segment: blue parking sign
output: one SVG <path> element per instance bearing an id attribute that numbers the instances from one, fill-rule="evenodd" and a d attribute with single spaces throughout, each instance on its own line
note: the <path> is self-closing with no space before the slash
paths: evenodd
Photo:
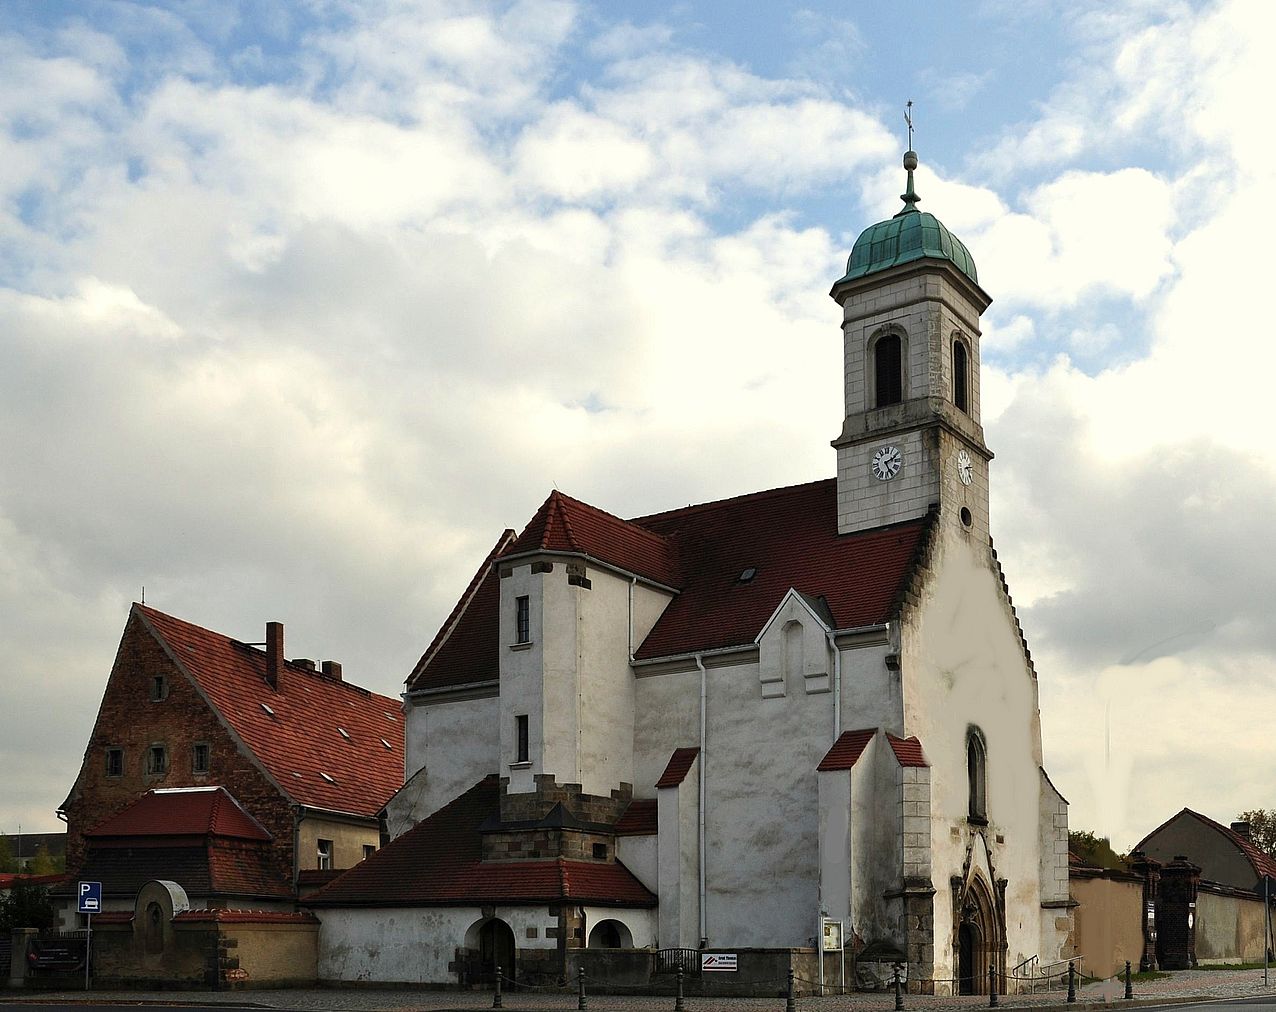
<path id="1" fill-rule="evenodd" d="M 78 885 L 77 896 L 77 913 L 93 914 L 101 912 L 102 888 L 101 882 L 80 881 Z"/>

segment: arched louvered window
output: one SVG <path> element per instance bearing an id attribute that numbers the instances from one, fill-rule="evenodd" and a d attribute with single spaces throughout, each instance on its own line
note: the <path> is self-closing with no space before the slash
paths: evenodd
<path id="1" fill-rule="evenodd" d="M 886 334 L 879 338 L 874 345 L 876 407 L 882 407 L 901 402 L 903 398 L 902 369 L 902 344 L 900 336 L 896 334 Z"/>
<path id="2" fill-rule="evenodd" d="M 966 346 L 962 340 L 954 339 L 952 349 L 953 399 L 956 407 L 965 413 L 969 413 L 969 358 Z"/>

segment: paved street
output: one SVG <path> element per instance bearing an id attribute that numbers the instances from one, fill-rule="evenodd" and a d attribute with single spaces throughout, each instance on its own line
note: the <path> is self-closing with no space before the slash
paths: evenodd
<path id="1" fill-rule="evenodd" d="M 192 1006 L 244 1006 L 320 1012 L 423 1012 L 430 1010 L 488 1010 L 492 1004 L 490 992 L 407 989 L 336 988 L 332 989 L 250 990 L 231 992 L 119 992 L 15 993 L 0 997 L 6 1012 L 21 1012 L 13 1006 L 40 1003 L 47 1012 L 49 1004 L 154 1004 Z M 1264 987 L 1262 970 L 1179 971 L 1164 979 L 1135 984 L 1135 1003 L 1122 1001 L 1123 985 L 1114 981 L 1094 983 L 1081 989 L 1072 1012 L 1111 1003 L 1117 1007 L 1192 1000 L 1254 998 L 1254 1005 L 1276 996 L 1276 969 L 1270 976 L 1271 986 Z M 885 993 L 857 993 L 852 995 L 798 998 L 798 1012 L 864 1012 L 893 1010 L 893 996 Z M 589 994 L 588 1005 L 590 1012 L 672 1012 L 673 997 Z M 577 1008 L 574 989 L 547 993 L 528 992 L 506 993 L 504 1002 L 506 1010 L 571 1010 Z M 686 998 L 686 1012 L 717 1012 L 772 1009 L 783 1012 L 783 998 Z M 987 1008 L 987 997 L 954 998 L 907 995 L 905 1008 L 922 1012 Z M 1062 991 L 1039 994 L 1001 997 L 1001 1008 L 1065 1008 Z M 1229 1012 L 1241 1012 L 1242 1002 L 1228 1006 Z"/>

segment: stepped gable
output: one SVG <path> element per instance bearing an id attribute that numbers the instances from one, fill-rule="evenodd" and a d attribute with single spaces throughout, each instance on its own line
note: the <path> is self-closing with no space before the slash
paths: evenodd
<path id="1" fill-rule="evenodd" d="M 266 682 L 266 654 L 260 649 L 136 603 L 133 608 L 180 669 L 187 674 L 226 724 L 291 800 L 307 806 L 373 818 L 403 782 L 404 746 L 400 702 L 285 660 L 275 689 Z"/>
<path id="2" fill-rule="evenodd" d="M 547 498 L 517 540 L 502 556 L 503 560 L 543 553 L 583 556 L 674 589 L 681 584 L 675 552 L 668 539 L 636 523 L 626 521 L 555 490 Z"/>
<path id="3" fill-rule="evenodd" d="M 87 839 L 144 836 L 215 836 L 264 841 L 272 840 L 271 835 L 237 803 L 223 786 L 151 790 L 136 802 L 100 823 L 84 834 Z"/>
<path id="4" fill-rule="evenodd" d="M 910 574 L 917 545 L 933 516 L 848 535 L 837 534 L 836 479 L 828 479 L 807 484 L 766 491 L 634 519 L 631 523 L 663 535 L 676 545 L 686 577 L 681 589 L 636 652 L 636 659 L 649 659 L 751 643 L 790 587 L 823 598 L 837 628 L 850 628 L 881 623 L 892 617 L 898 593 Z M 755 573 L 747 580 L 740 579 L 750 568 Z"/>
<path id="5" fill-rule="evenodd" d="M 507 529 L 502 534 L 473 577 L 462 596 L 406 680 L 408 691 L 494 680 L 499 677 L 499 578 L 494 568 L 493 561 L 515 542 L 515 531 Z"/>
<path id="6" fill-rule="evenodd" d="M 564 860 L 483 862 L 479 827 L 499 817 L 499 779 L 490 775 L 457 798 L 302 902 L 308 906 L 410 906 L 543 903 L 563 901 L 600 906 L 655 907 L 657 899 L 619 862 Z"/>

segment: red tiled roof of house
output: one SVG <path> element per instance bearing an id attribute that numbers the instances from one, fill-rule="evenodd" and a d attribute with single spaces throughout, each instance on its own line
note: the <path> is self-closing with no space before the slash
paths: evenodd
<path id="1" fill-rule="evenodd" d="M 406 680 L 407 690 L 462 684 L 498 679 L 499 674 L 499 645 L 497 631 L 499 624 L 499 577 L 493 566 L 494 560 L 515 542 L 514 530 L 505 530 L 473 577 L 456 605 Z"/>
<path id="2" fill-rule="evenodd" d="M 217 836 L 268 841 L 272 836 L 237 803 L 223 787 L 151 790 L 131 805 L 85 832 L 86 838 L 159 836 Z"/>
<path id="3" fill-rule="evenodd" d="M 1144 850 L 1148 840 L 1171 822 L 1184 815 L 1192 817 L 1220 834 L 1240 849 L 1253 868 L 1257 877 L 1268 876 L 1276 880 L 1276 860 L 1269 856 L 1252 843 L 1230 828 L 1200 813 L 1185 807 L 1173 817 L 1160 825 L 1136 844 L 1133 850 L 1140 851 Z"/>
<path id="4" fill-rule="evenodd" d="M 817 772 L 847 770 L 852 768 L 876 733 L 876 728 L 846 731 L 841 734 L 817 766 Z"/>
<path id="5" fill-rule="evenodd" d="M 656 799 L 633 799 L 628 807 L 616 823 L 614 829 L 617 836 L 634 836 L 655 835 L 658 831 L 658 803 Z"/>
<path id="6" fill-rule="evenodd" d="M 591 905 L 635 907 L 652 907 L 658 901 L 621 863 L 566 860 L 483 862 L 479 827 L 499 812 L 499 780 L 491 775 L 307 899 L 302 902 L 315 906 L 397 906 L 402 907 L 488 903 L 523 904 L 568 900 Z"/>
<path id="7" fill-rule="evenodd" d="M 698 747 L 684 747 L 675 749 L 665 769 L 655 785 L 656 789 L 679 786 L 698 756 L 700 751 Z"/>
<path id="8" fill-rule="evenodd" d="M 924 768 L 929 766 L 919 741 L 914 735 L 907 738 L 899 738 L 887 732 L 886 737 L 901 767 L 917 767 Z"/>
<path id="9" fill-rule="evenodd" d="M 0 873 L 0 891 L 10 889 L 19 883 L 30 885 L 41 885 L 45 886 L 58 884 L 67 880 L 68 876 L 63 873 L 44 875 L 30 875 L 22 873 Z"/>
<path id="10" fill-rule="evenodd" d="M 318 919 L 314 915 L 304 912 L 271 911 L 259 910 L 235 910 L 214 908 L 190 910 L 178 914 L 172 919 L 176 922 L 189 923 L 211 922 L 222 923 L 266 923 L 319 924 Z"/>
<path id="11" fill-rule="evenodd" d="M 635 523 L 626 521 L 555 490 L 547 498 L 517 540 L 502 556 L 509 557 L 538 552 L 584 555 L 666 586 L 674 587 L 680 583 L 675 550 L 666 538 Z"/>
<path id="12" fill-rule="evenodd" d="M 404 747 L 400 702 L 289 662 L 283 663 L 276 689 L 265 682 L 266 658 L 263 650 L 135 603 L 133 608 L 182 669 L 186 671 L 230 728 L 289 797 L 305 806 L 373 818 L 403 782 Z"/>

